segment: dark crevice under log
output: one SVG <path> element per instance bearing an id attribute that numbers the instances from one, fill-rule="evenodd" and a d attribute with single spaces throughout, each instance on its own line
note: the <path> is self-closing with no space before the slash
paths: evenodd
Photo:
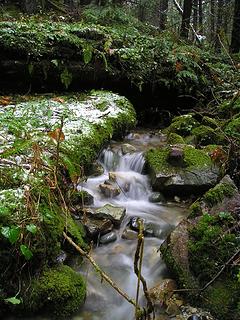
<path id="1" fill-rule="evenodd" d="M 32 67 L 31 73 L 29 70 L 29 62 L 26 57 L 16 59 L 12 51 L 8 59 L 5 58 L 0 60 L 0 68 L 1 72 L 0 83 L 0 94 L 8 94 L 45 93 L 54 92 L 59 93 L 89 90 L 94 89 L 103 89 L 110 90 L 125 96 L 133 103 L 137 111 L 140 125 L 144 122 L 152 126 L 160 126 L 165 124 L 169 117 L 168 111 L 176 113 L 183 108 L 186 109 L 191 108 L 195 102 L 193 98 L 189 97 L 182 97 L 176 88 L 168 88 L 158 84 L 154 86 L 151 82 L 143 84 L 142 91 L 119 71 L 112 72 L 105 69 L 105 64 L 101 61 L 97 60 L 93 63 L 87 65 L 82 62 L 71 60 L 67 65 L 67 69 L 72 76 L 72 81 L 67 89 L 61 81 L 60 75 L 66 65 L 56 67 L 49 59 L 44 59 L 37 61 L 31 61 Z"/>

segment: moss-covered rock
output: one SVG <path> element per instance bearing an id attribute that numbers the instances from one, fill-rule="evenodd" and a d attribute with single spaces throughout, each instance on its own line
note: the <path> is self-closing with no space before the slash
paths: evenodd
<path id="1" fill-rule="evenodd" d="M 236 187 L 232 180 L 231 180 L 229 176 L 225 176 L 221 181 L 221 182 L 211 189 L 206 192 L 203 197 L 203 201 L 207 204 L 208 207 L 212 207 L 215 205 L 222 203 L 225 198 L 230 198 L 237 194 L 238 192 Z"/>
<path id="2" fill-rule="evenodd" d="M 167 140 L 168 144 L 174 145 L 175 144 L 185 144 L 185 142 L 183 138 L 178 134 L 173 132 L 172 132 L 168 135 Z"/>
<path id="3" fill-rule="evenodd" d="M 165 130 L 166 133 L 176 133 L 184 137 L 190 135 L 192 130 L 198 126 L 199 126 L 199 122 L 196 120 L 195 120 L 193 115 L 191 114 L 186 114 L 188 115 L 183 115 L 173 118 L 172 122 L 169 127 L 168 126 Z"/>
<path id="4" fill-rule="evenodd" d="M 29 290 L 29 295 L 24 302 L 27 309 L 33 312 L 41 312 L 53 315 L 57 318 L 62 318 L 64 319 L 79 309 L 83 303 L 86 295 L 86 285 L 85 281 L 80 274 L 75 272 L 68 266 L 63 265 L 55 268 L 45 270 L 38 279 L 34 279 Z"/>
<path id="5" fill-rule="evenodd" d="M 204 151 L 196 149 L 190 146 L 185 145 L 182 148 L 183 155 L 181 165 L 178 166 L 169 161 L 169 155 L 171 151 L 171 147 L 165 147 L 154 149 L 150 149 L 146 154 L 147 166 L 151 176 L 151 181 L 154 189 L 170 194 L 179 194 L 200 193 L 205 191 L 216 184 L 219 174 L 219 170 L 212 162 L 210 156 L 205 153 Z"/>
<path id="6" fill-rule="evenodd" d="M 216 145 L 220 144 L 220 145 L 224 143 L 225 139 L 224 136 L 225 135 L 218 130 L 205 125 L 200 125 L 192 130 L 191 134 L 193 135 L 195 139 L 195 143 L 198 145 L 202 145 L 203 146 L 211 144 L 216 144 Z"/>

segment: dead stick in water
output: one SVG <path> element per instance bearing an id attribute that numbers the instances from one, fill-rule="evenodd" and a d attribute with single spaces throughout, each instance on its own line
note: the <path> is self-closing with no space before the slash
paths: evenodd
<path id="1" fill-rule="evenodd" d="M 135 307 L 136 307 L 136 301 L 128 296 L 125 292 L 123 292 L 111 278 L 103 271 L 101 269 L 92 257 L 86 252 L 77 245 L 64 231 L 63 234 L 63 235 L 66 240 L 83 256 L 87 258 L 93 266 L 96 271 L 100 273 L 101 277 L 113 287 L 122 297 Z"/>
<path id="2" fill-rule="evenodd" d="M 146 280 L 144 278 L 141 273 L 142 267 L 143 258 L 144 242 L 144 227 L 143 222 L 140 218 L 138 221 L 139 229 L 138 240 L 134 261 L 134 271 L 138 278 L 137 288 L 136 301 L 137 306 L 136 304 L 135 316 L 137 320 L 138 318 L 138 312 L 136 312 L 140 309 L 138 307 L 138 303 L 140 284 L 140 280 L 142 283 L 143 289 L 145 297 L 147 301 L 147 311 L 145 315 L 146 318 L 147 316 L 147 319 L 150 319 L 150 314 L 153 313 L 153 319 L 155 318 L 154 309 L 154 307 L 148 291 Z"/>

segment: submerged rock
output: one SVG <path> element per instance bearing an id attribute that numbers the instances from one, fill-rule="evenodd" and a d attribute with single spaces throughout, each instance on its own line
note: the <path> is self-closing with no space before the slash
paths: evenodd
<path id="1" fill-rule="evenodd" d="M 115 231 L 113 231 L 111 232 L 106 234 L 100 237 L 99 243 L 100 242 L 102 244 L 107 244 L 113 242 L 117 240 L 117 235 Z"/>
<path id="2" fill-rule="evenodd" d="M 126 213 L 126 209 L 122 207 L 120 207 L 114 206 L 110 204 L 106 204 L 106 205 L 96 210 L 95 215 L 95 216 L 99 218 L 103 218 L 110 219 L 113 223 L 115 225 L 119 227 Z"/>
<path id="3" fill-rule="evenodd" d="M 122 234 L 122 238 L 126 240 L 136 240 L 138 237 L 138 233 L 135 231 L 129 228 L 125 228 Z"/>
<path id="4" fill-rule="evenodd" d="M 129 144 L 125 143 L 126 144 L 122 144 L 121 148 L 122 152 L 124 155 L 128 153 L 131 153 L 129 154 L 136 152 L 136 148 L 133 146 Z"/>

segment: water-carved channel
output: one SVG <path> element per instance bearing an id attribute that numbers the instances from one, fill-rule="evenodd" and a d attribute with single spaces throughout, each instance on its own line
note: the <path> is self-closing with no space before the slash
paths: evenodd
<path id="1" fill-rule="evenodd" d="M 158 251 L 161 244 L 170 232 L 181 220 L 184 216 L 184 207 L 176 203 L 165 202 L 161 199 L 155 199 L 149 183 L 149 177 L 143 173 L 145 161 L 143 154 L 146 149 L 161 144 L 160 136 L 143 133 L 129 134 L 123 143 L 112 143 L 108 148 L 103 150 L 99 158 L 100 163 L 104 169 L 104 173 L 96 177 L 89 177 L 79 188 L 87 191 L 94 196 L 94 207 L 98 208 L 109 204 L 126 209 L 126 213 L 120 224 L 119 228 L 114 227 L 112 231 L 98 238 L 98 244 L 91 253 L 93 257 L 105 272 L 131 297 L 135 298 L 137 285 L 137 278 L 134 272 L 134 256 L 137 242 L 136 217 L 142 218 L 144 222 L 145 234 L 144 255 L 142 273 L 148 284 L 149 288 L 160 282 L 162 278 L 167 277 L 167 271 Z M 75 319 L 95 319 L 115 320 L 134 319 L 134 307 L 129 304 L 104 281 L 100 278 L 86 260 L 84 267 L 78 268 L 84 271 L 88 284 L 88 292 L 86 302 L 82 312 Z M 115 196 L 107 197 L 105 192 L 98 187 L 113 181 L 119 190 L 119 194 L 111 188 L 110 192 Z"/>

